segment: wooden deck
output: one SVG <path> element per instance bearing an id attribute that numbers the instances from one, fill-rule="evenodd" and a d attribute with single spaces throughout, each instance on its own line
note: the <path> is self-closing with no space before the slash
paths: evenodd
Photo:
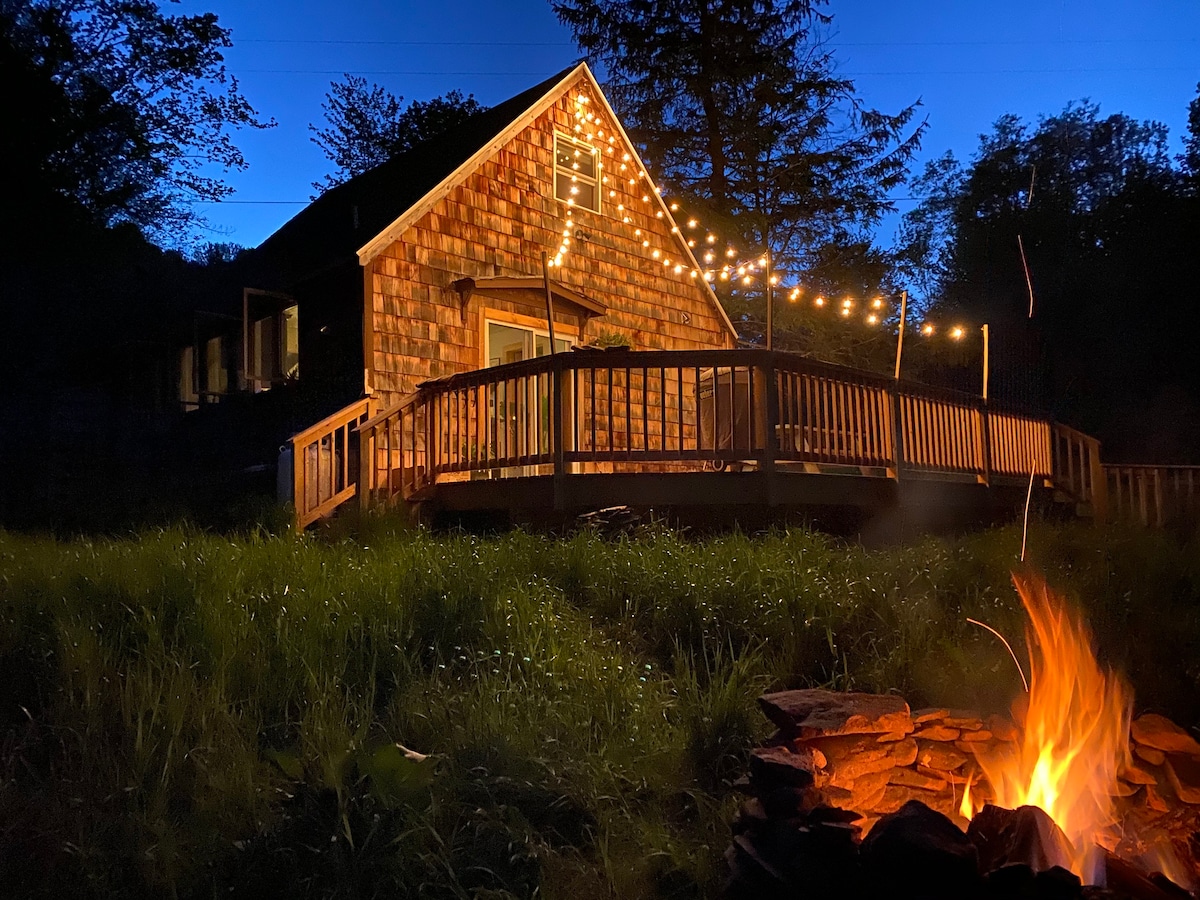
<path id="1" fill-rule="evenodd" d="M 983 402 L 980 398 L 821 363 L 787 353 L 757 350 L 662 351 L 576 351 L 466 373 L 426 383 L 393 407 L 370 416 L 364 402 L 346 409 L 293 439 L 297 520 L 301 528 L 355 496 L 364 509 L 400 502 L 453 511 L 522 510 L 568 514 L 604 506 L 881 509 L 904 504 L 952 506 L 984 512 L 1023 499 L 1031 478 L 1084 515 L 1105 516 L 1108 486 L 1095 439 L 1054 422 Z"/>

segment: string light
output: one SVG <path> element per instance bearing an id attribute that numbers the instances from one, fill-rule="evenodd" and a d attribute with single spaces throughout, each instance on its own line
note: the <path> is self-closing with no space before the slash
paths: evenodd
<path id="1" fill-rule="evenodd" d="M 715 281 L 730 282 L 735 275 L 745 287 L 751 286 L 760 275 L 768 272 L 769 258 L 765 255 L 739 262 L 740 252 L 711 231 L 704 230 L 704 243 L 710 247 L 703 255 L 703 264 L 711 268 L 691 268 L 680 262 L 675 262 L 659 247 L 652 245 L 653 234 L 645 234 L 641 228 L 634 228 L 633 233 L 653 260 L 661 263 L 663 271 L 680 276 L 686 271 L 690 279 L 702 278 L 707 284 Z M 613 155 L 617 129 L 606 129 L 604 117 L 587 109 L 591 99 L 581 93 L 576 97 L 574 130 L 581 141 L 607 141 L 607 146 L 599 147 L 589 143 L 589 148 L 599 161 L 602 149 Z M 674 200 L 664 204 L 660 198 L 662 189 L 654 184 L 644 169 L 639 169 L 635 178 L 627 170 L 635 160 L 629 152 L 621 152 L 618 170 L 628 175 L 627 184 L 632 187 L 640 180 L 647 181 L 646 190 L 640 194 L 641 203 L 651 205 L 643 214 L 654 213 L 654 219 L 665 219 L 664 209 L 674 212 L 680 211 L 680 203 Z M 572 174 L 566 227 L 550 265 L 561 267 L 572 246 L 574 221 L 570 218 L 581 190 L 576 176 Z M 883 295 L 861 300 L 871 311 L 857 321 L 876 327 L 882 320 L 882 311 L 890 305 Z M 616 204 L 616 213 L 622 224 L 634 225 L 633 214 L 639 211 L 620 202 Z M 850 319 L 857 302 L 852 296 L 844 296 L 838 311 L 843 319 Z M 764 281 L 773 286 L 782 285 L 788 278 L 787 273 L 777 268 Z M 710 267 L 716 262 L 717 243 L 726 243 L 724 257 L 729 262 L 718 271 Z M 671 233 L 679 236 L 679 243 L 685 248 L 694 248 L 698 239 L 684 238 L 678 225 L 672 224 Z M 794 283 L 783 287 L 792 303 L 800 299 L 804 288 Z M 956 324 L 947 331 L 948 336 L 957 342 L 965 336 L 965 328 Z M 925 322 L 919 332 L 926 337 L 932 337 L 937 330 L 933 323 Z M 704 226 L 696 216 L 689 216 L 685 223 L 689 230 L 700 229 Z M 814 306 L 820 309 L 827 305 L 823 295 L 813 297 Z M 599 184 L 608 185 L 609 177 L 598 170 Z M 587 150 L 581 148 L 574 151 L 575 160 L 582 159 Z M 572 172 L 581 171 L 580 162 L 572 161 Z M 616 199 L 619 191 L 609 189 L 607 198 Z"/>

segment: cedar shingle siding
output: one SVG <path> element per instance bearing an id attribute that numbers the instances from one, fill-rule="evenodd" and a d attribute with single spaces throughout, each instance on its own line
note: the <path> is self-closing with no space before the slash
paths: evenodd
<path id="1" fill-rule="evenodd" d="M 616 173 L 622 154 L 633 150 L 618 143 L 612 155 L 604 154 L 607 176 L 600 213 L 568 206 L 554 197 L 554 133 L 569 134 L 575 123 L 573 98 L 578 92 L 595 95 L 587 76 L 580 76 L 549 108 L 479 166 L 370 262 L 373 387 L 384 402 L 412 391 L 420 381 L 482 367 L 484 322 L 487 310 L 545 320 L 544 300 L 535 295 L 502 299 L 475 293 L 463 322 L 460 294 L 450 286 L 456 279 L 540 275 L 542 251 L 555 252 L 570 213 L 576 225 L 572 248 L 552 277 L 608 307 L 608 314 L 586 323 L 584 340 L 602 331 L 617 331 L 632 339 L 635 349 L 699 349 L 733 347 L 732 336 L 701 280 L 665 268 L 642 244 L 644 237 L 682 257 L 679 241 L 666 218 L 655 218 L 656 205 L 640 199 L 649 189 L 644 179 L 629 185 L 626 173 Z M 575 339 L 580 321 L 575 314 L 556 307 L 556 330 Z M 617 130 L 605 121 L 606 134 Z"/>

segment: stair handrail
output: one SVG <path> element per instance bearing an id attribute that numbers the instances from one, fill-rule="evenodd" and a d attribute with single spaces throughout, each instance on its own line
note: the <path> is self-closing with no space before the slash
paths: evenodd
<path id="1" fill-rule="evenodd" d="M 1110 513 L 1109 508 L 1108 485 L 1101 458 L 1101 442 L 1093 436 L 1057 421 L 1052 421 L 1053 445 L 1053 481 L 1056 488 L 1089 511 L 1094 521 L 1098 523 L 1107 521 Z"/>
<path id="2" fill-rule="evenodd" d="M 426 486 L 428 476 L 424 462 L 425 451 L 423 441 L 418 442 L 415 427 L 418 412 L 423 412 L 422 403 L 428 400 L 431 392 L 422 384 L 418 390 L 405 395 L 385 409 L 359 423 L 355 429 L 359 443 L 359 495 L 361 507 L 364 513 L 375 504 L 392 502 L 398 497 L 406 500 Z M 408 446 L 405 445 L 405 420 L 412 422 Z"/>
<path id="3" fill-rule="evenodd" d="M 371 398 L 361 398 L 287 439 L 292 453 L 292 494 L 295 513 L 295 527 L 301 530 L 329 514 L 357 494 L 359 464 L 353 459 L 359 447 L 353 436 L 358 423 L 369 417 Z"/>

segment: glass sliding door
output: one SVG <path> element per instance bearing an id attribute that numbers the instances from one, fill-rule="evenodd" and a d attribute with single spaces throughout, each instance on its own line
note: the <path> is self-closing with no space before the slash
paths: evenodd
<path id="1" fill-rule="evenodd" d="M 525 383 L 527 388 L 518 396 L 517 381 L 499 384 L 489 395 L 487 433 L 492 436 L 488 455 L 504 457 L 536 453 L 538 448 L 550 448 L 549 377 L 544 375 Z M 547 332 L 523 326 L 486 321 L 485 350 L 488 367 L 502 365 L 549 354 L 550 341 Z M 537 466 L 503 468 L 502 475 L 506 477 L 537 474 Z M 557 352 L 569 351 L 572 341 L 556 335 L 555 346 Z"/>
<path id="2" fill-rule="evenodd" d="M 530 328 L 488 321 L 487 326 L 487 365 L 490 367 L 548 355 L 549 351 L 549 335 Z M 569 339 L 555 337 L 556 352 L 565 352 L 572 345 Z"/>

